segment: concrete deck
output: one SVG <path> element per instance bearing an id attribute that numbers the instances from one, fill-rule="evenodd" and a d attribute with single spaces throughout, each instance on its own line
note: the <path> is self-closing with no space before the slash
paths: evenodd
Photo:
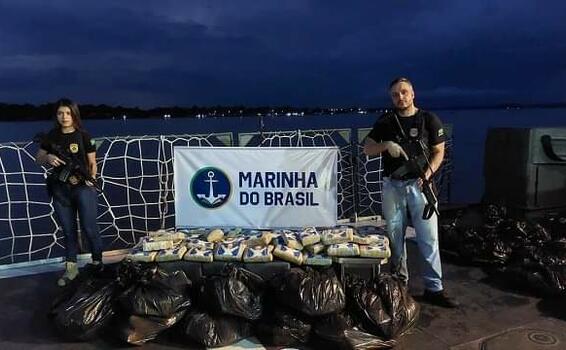
<path id="1" fill-rule="evenodd" d="M 503 287 L 500 282 L 488 277 L 480 268 L 454 265 L 445 260 L 443 264 L 446 290 L 463 304 L 460 309 L 450 310 L 423 304 L 419 321 L 416 327 L 401 339 L 396 349 L 440 350 L 445 349 L 459 350 L 540 349 L 566 349 L 566 298 L 545 300 Z M 0 279 L 0 304 L 2 308 L 0 315 L 0 350 L 19 349 L 127 349 L 132 347 L 105 338 L 89 343 L 69 343 L 60 338 L 46 316 L 50 304 L 57 291 L 56 281 L 59 271 L 26 276 Z M 185 345 L 161 338 L 145 345 L 143 349 L 187 349 Z M 261 349 L 265 348 L 251 341 L 247 340 L 229 348 L 236 349 L 248 348 Z M 423 292 L 416 277 L 411 280 L 411 293 L 416 296 Z M 410 270 L 416 276 L 415 267 Z M 414 266 L 414 261 L 410 261 L 410 266 Z"/>

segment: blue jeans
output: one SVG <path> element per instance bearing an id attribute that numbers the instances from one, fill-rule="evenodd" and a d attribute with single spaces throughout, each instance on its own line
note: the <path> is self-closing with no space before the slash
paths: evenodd
<path id="1" fill-rule="evenodd" d="M 422 220 L 423 210 L 426 204 L 426 200 L 420 189 L 416 179 L 402 180 L 395 180 L 385 177 L 383 181 L 383 203 L 382 208 L 384 217 L 386 221 L 392 252 L 391 262 L 392 272 L 405 282 L 408 282 L 407 255 L 405 236 L 405 232 L 408 225 L 408 212 L 416 232 L 416 240 L 420 253 L 419 260 L 425 287 L 429 291 L 439 291 L 443 289 L 441 278 L 442 274 L 438 240 L 438 219 L 435 213 L 429 220 Z"/>
<path id="2" fill-rule="evenodd" d="M 94 187 L 84 185 L 80 185 L 72 188 L 69 193 L 70 197 L 70 206 L 62 202 L 55 197 L 53 199 L 53 204 L 58 222 L 61 227 L 64 234 L 66 245 L 66 261 L 71 262 L 76 262 L 78 251 L 77 212 L 81 225 L 81 232 L 86 235 L 90 244 L 93 261 L 102 261 L 102 243 L 97 223 L 97 193 Z"/>

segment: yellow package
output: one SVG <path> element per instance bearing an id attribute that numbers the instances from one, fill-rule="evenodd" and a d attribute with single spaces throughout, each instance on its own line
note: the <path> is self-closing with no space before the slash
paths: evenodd
<path id="1" fill-rule="evenodd" d="M 360 257 L 388 259 L 392 254 L 388 245 L 381 244 L 377 244 L 375 245 L 361 245 L 360 248 Z"/>
<path id="2" fill-rule="evenodd" d="M 353 242 L 359 244 L 369 245 L 378 244 L 384 244 L 389 245 L 389 241 L 387 237 L 382 235 L 376 234 L 371 234 L 369 235 L 354 235 L 353 238 Z"/>
<path id="3" fill-rule="evenodd" d="M 321 237 L 320 235 L 314 226 L 309 228 L 305 228 L 302 232 L 299 233 L 299 237 L 303 246 L 307 246 L 315 244 L 321 241 Z"/>
<path id="4" fill-rule="evenodd" d="M 212 262 L 214 259 L 213 254 L 213 250 L 209 249 L 200 248 L 196 247 L 191 247 L 193 248 L 189 248 L 183 257 L 183 260 L 189 261 L 200 262 Z"/>
<path id="5" fill-rule="evenodd" d="M 323 244 L 327 245 L 343 243 L 347 243 L 352 241 L 354 233 L 352 228 L 348 227 L 344 227 L 342 228 L 326 229 L 322 231 L 321 239 Z"/>
<path id="6" fill-rule="evenodd" d="M 214 252 L 214 259 L 217 261 L 227 261 L 236 262 L 241 261 L 245 248 L 245 244 L 233 244 L 217 243 Z"/>
<path id="7" fill-rule="evenodd" d="M 340 243 L 338 244 L 333 244 L 327 247 L 327 255 L 331 256 L 346 257 L 352 257 L 360 255 L 360 249 L 358 244 L 352 243 Z"/>
<path id="8" fill-rule="evenodd" d="M 207 234 L 207 241 L 210 242 L 217 242 L 221 241 L 224 237 L 224 233 L 222 229 L 221 229 L 218 228 L 213 230 Z"/>
<path id="9" fill-rule="evenodd" d="M 159 262 L 172 261 L 174 261 L 181 260 L 188 248 L 184 245 L 179 245 L 178 247 L 171 249 L 163 250 L 158 253 L 155 260 Z"/>
<path id="10" fill-rule="evenodd" d="M 295 264 L 300 265 L 302 264 L 303 256 L 301 251 L 296 249 L 291 248 L 287 246 L 282 245 L 278 245 L 273 251 L 273 255 L 285 261 L 287 261 Z"/>
<path id="11" fill-rule="evenodd" d="M 128 258 L 134 261 L 143 262 L 152 262 L 154 261 L 157 254 L 157 252 L 153 251 L 133 251 L 127 255 L 126 258 Z"/>
<path id="12" fill-rule="evenodd" d="M 272 249 L 275 247 L 271 246 L 257 246 L 253 247 L 247 247 L 244 252 L 243 257 L 243 262 L 269 262 L 273 261 Z"/>

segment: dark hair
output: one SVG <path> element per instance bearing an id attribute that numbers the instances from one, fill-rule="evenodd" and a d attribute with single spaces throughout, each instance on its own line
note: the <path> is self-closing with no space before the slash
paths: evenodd
<path id="1" fill-rule="evenodd" d="M 389 85 L 389 89 L 390 89 L 395 85 L 399 83 L 404 82 L 408 84 L 412 87 L 413 85 L 411 81 L 408 78 L 404 77 L 398 77 L 391 81 L 391 82 Z"/>
<path id="2" fill-rule="evenodd" d="M 57 112 L 60 107 L 67 107 L 70 109 L 75 129 L 82 130 L 82 123 L 79 108 L 77 104 L 71 100 L 67 98 L 62 98 L 56 101 L 54 106 L 55 118 L 55 125 L 58 129 L 61 127 L 57 119 Z"/>

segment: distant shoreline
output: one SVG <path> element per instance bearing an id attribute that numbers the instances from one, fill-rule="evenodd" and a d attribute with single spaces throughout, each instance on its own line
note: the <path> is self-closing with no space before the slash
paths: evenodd
<path id="1" fill-rule="evenodd" d="M 391 108 L 389 107 L 340 107 L 336 108 L 318 107 L 309 107 L 305 108 L 285 106 L 272 107 L 268 106 L 256 107 L 234 106 L 224 106 L 202 107 L 197 106 L 187 107 L 159 107 L 148 109 L 143 109 L 136 107 L 129 107 L 85 104 L 80 106 L 82 117 L 88 119 L 112 120 L 121 119 L 155 119 L 188 118 L 237 117 L 307 116 L 346 114 L 379 114 Z M 0 103 L 0 121 L 37 121 L 52 120 L 54 105 L 50 104 L 35 105 L 27 104 L 12 104 Z M 526 104 L 510 103 L 504 104 L 476 106 L 430 106 L 426 108 L 434 111 L 449 110 L 493 110 L 506 109 L 510 110 L 517 109 L 555 109 L 566 108 L 566 103 L 552 103 Z"/>

